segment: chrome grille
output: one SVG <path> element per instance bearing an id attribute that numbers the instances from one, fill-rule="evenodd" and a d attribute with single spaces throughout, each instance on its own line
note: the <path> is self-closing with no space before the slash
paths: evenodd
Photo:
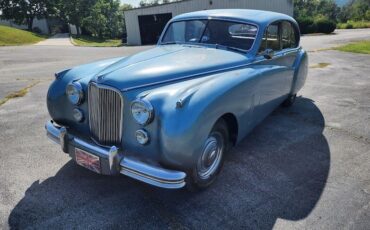
<path id="1" fill-rule="evenodd" d="M 120 92 L 114 89 L 107 87 L 103 86 L 99 86 L 94 83 L 89 83 L 88 94 L 89 120 L 90 132 L 94 140 L 100 143 L 100 144 L 109 146 L 114 145 L 121 145 L 122 125 L 122 121 L 123 101 Z"/>

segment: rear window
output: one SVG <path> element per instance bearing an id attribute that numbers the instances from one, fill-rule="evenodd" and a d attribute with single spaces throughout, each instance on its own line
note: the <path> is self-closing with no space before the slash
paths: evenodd
<path id="1" fill-rule="evenodd" d="M 297 37 L 296 32 L 291 23 L 289 22 L 282 22 L 282 48 L 285 49 L 291 48 L 295 48 L 298 46 L 297 41 Z"/>

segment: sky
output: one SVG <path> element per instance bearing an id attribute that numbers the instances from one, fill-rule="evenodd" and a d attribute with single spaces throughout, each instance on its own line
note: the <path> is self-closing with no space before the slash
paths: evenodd
<path id="1" fill-rule="evenodd" d="M 140 1 L 141 0 L 121 0 L 121 3 L 125 3 L 130 4 L 134 6 L 138 6 Z"/>
<path id="2" fill-rule="evenodd" d="M 336 3 L 340 6 L 344 5 L 349 2 L 348 1 L 348 0 L 336 0 Z"/>

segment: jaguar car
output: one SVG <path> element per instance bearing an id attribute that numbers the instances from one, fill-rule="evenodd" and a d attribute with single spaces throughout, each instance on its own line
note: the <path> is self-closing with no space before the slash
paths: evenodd
<path id="1" fill-rule="evenodd" d="M 79 165 L 103 175 L 124 175 L 151 185 L 169 189 L 188 188 L 196 190 L 207 188 L 215 181 L 222 168 L 225 156 L 228 150 L 240 142 L 279 105 L 291 106 L 295 100 L 297 93 L 303 86 L 306 80 L 308 65 L 308 56 L 300 45 L 300 32 L 296 21 L 288 15 L 273 12 L 241 9 L 224 9 L 193 12 L 176 16 L 167 23 L 155 47 L 134 55 L 98 61 L 57 72 L 47 94 L 47 106 L 51 119 L 45 126 L 48 137 L 61 146 L 62 151 L 68 154 Z"/>

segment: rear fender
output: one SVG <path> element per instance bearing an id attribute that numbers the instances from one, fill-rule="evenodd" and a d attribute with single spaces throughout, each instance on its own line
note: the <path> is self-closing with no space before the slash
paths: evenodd
<path id="1" fill-rule="evenodd" d="M 297 55 L 296 62 L 295 60 L 294 66 L 295 70 L 293 80 L 292 87 L 290 93 L 292 95 L 297 94 L 297 93 L 303 86 L 306 80 L 307 75 L 308 71 L 308 57 L 307 52 L 302 49 L 301 48 L 299 52 Z"/>

